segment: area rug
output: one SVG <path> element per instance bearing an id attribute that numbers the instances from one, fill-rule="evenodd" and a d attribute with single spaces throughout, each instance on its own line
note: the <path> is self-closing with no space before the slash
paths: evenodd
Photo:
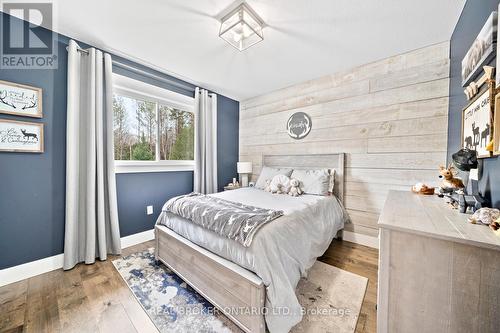
<path id="1" fill-rule="evenodd" d="M 136 253 L 112 261 L 115 267 L 129 287 L 155 325 L 161 333 L 172 332 L 195 332 L 216 333 L 243 332 L 239 328 L 168 268 L 164 265 L 155 265 L 154 252 L 152 248 L 146 251 Z M 295 326 L 291 332 L 326 332 L 351 333 L 355 331 L 357 321 L 366 290 L 367 279 L 357 275 L 317 261 L 309 272 L 308 277 L 301 279 L 297 288 L 297 295 L 305 315 L 301 323 Z"/>

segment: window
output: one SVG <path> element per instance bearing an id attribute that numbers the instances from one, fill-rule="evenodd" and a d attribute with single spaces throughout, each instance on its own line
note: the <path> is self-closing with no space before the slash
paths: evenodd
<path id="1" fill-rule="evenodd" d="M 152 102 L 139 100 L 116 94 L 113 97 L 114 152 L 115 160 L 131 160 L 156 161 L 155 151 L 156 153 L 156 105 Z"/>
<path id="2" fill-rule="evenodd" d="M 194 165 L 194 154 L 195 116 L 193 110 L 193 98 L 171 92 L 142 82 L 116 75 L 114 84 L 113 109 L 114 152 L 116 172 L 136 172 L 182 170 L 192 170 Z"/>
<path id="3" fill-rule="evenodd" d="M 192 112 L 188 112 L 164 105 L 159 105 L 159 119 L 160 147 L 159 151 L 161 160 L 194 160 L 194 115 Z"/>

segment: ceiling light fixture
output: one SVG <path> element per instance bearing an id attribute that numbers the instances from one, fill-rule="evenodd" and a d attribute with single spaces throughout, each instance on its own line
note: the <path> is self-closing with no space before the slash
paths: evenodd
<path id="1" fill-rule="evenodd" d="M 219 36 L 240 51 L 242 51 L 259 42 L 264 39 L 262 30 L 264 26 L 264 22 L 255 12 L 250 6 L 244 2 L 230 12 L 221 19 L 221 24 Z"/>

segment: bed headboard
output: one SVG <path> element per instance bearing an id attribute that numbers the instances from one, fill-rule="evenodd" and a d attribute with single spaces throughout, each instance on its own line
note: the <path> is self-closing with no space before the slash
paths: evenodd
<path id="1" fill-rule="evenodd" d="M 262 155 L 262 165 L 270 167 L 288 167 L 298 169 L 307 169 L 320 168 L 335 169 L 335 179 L 334 194 L 344 203 L 344 159 L 345 153 L 337 153 L 335 154 L 312 154 L 290 155 Z"/>

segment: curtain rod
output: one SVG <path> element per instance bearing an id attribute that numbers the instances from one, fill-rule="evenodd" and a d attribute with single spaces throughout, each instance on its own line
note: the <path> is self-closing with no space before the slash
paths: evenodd
<path id="1" fill-rule="evenodd" d="M 181 89 L 189 91 L 194 93 L 195 87 L 178 82 L 158 75 L 145 71 L 123 63 L 113 59 L 112 62 L 114 66 L 133 72 L 137 74 L 141 75 L 163 82 Z M 77 51 L 87 55 L 89 54 L 89 50 L 77 47 Z M 66 50 L 69 50 L 69 47 L 66 47 Z"/>

